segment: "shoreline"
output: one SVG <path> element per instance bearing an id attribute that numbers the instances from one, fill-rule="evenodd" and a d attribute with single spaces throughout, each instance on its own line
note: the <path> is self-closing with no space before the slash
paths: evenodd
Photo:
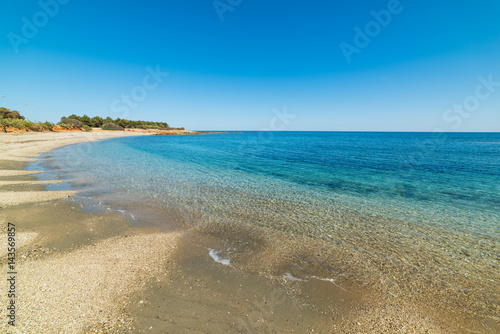
<path id="1" fill-rule="evenodd" d="M 182 326 L 199 330 L 202 321 L 213 320 L 206 329 L 257 331 L 264 328 L 269 331 L 291 329 L 305 332 L 308 328 L 322 331 L 335 329 L 340 333 L 361 331 L 378 332 L 390 331 L 420 333 L 426 329 L 433 333 L 449 332 L 451 328 L 462 328 L 461 320 L 432 315 L 432 309 L 423 310 L 420 305 L 413 305 L 358 285 L 346 286 L 347 294 L 330 282 L 314 277 L 307 282 L 281 276 L 273 277 L 261 272 L 263 262 L 271 265 L 269 253 L 291 251 L 297 246 L 284 235 L 270 231 L 268 235 L 260 236 L 242 227 L 237 231 L 241 236 L 253 234 L 255 240 L 273 239 L 265 242 L 268 252 L 261 252 L 259 262 L 249 273 L 216 262 L 208 253 L 228 231 L 199 230 L 160 232 L 154 227 L 132 227 L 123 216 L 115 212 L 100 214 L 86 213 L 78 207 L 78 202 L 63 200 L 75 192 L 44 191 L 44 181 L 35 181 L 30 172 L 21 170 L 28 162 L 37 160 L 33 153 L 43 153 L 58 147 L 82 142 L 137 134 L 112 132 L 105 136 L 90 132 L 82 136 L 67 133 L 51 139 L 50 133 L 21 136 L 14 140 L 10 139 L 12 135 L 0 135 L 0 144 L 7 142 L 7 160 L 0 160 L 0 203 L 7 197 L 12 199 L 12 187 L 24 187 L 16 193 L 31 192 L 37 195 L 30 199 L 22 195 L 25 200 L 0 209 L 2 224 L 6 224 L 5 220 L 22 222 L 24 226 L 19 235 L 21 262 L 20 267 L 29 275 L 22 278 L 30 283 L 21 294 L 32 294 L 29 300 L 48 300 L 51 309 L 38 309 L 26 299 L 19 301 L 35 308 L 37 313 L 56 310 L 56 318 L 47 314 L 48 321 L 64 326 L 67 314 L 63 307 L 70 307 L 76 300 L 69 296 L 78 295 L 83 306 L 76 310 L 72 328 L 78 332 L 94 331 L 131 332 L 130 328 L 148 330 L 151 322 L 156 330 L 162 325 L 172 331 Z M 59 279 L 49 268 L 60 267 L 62 262 L 64 269 L 57 273 L 69 282 L 94 275 L 73 263 L 96 267 L 107 276 L 121 276 L 110 280 L 109 294 L 102 298 L 78 292 L 87 288 L 98 295 L 94 282 L 83 279 L 84 285 L 60 285 L 54 289 L 64 291 L 63 295 L 53 295 L 54 290 L 36 291 L 39 287 Z M 299 304 L 309 303 L 338 309 L 334 320 L 328 319 Z M 277 304 L 267 311 L 273 313 L 272 317 L 255 309 L 255 304 L 263 301 Z M 304 315 L 294 328 L 280 315 Z M 228 313 L 218 314 L 215 322 L 211 311 L 229 305 Z M 134 267 L 131 263 L 144 261 L 140 253 L 147 253 L 149 262 Z M 184 307 L 179 310 L 164 302 L 173 299 Z M 196 322 L 184 315 L 192 309 L 197 311 Z M 238 304 L 231 298 L 231 289 L 223 288 L 220 282 L 236 291 Z M 264 324 L 251 320 L 251 313 L 270 323 Z M 40 321 L 40 315 L 32 313 L 23 315 Z M 304 256 L 313 248 L 303 246 Z M 228 296 L 214 298 L 214 293 L 222 293 Z M 333 298 L 326 301 L 325 290 Z M 99 313 L 99 317 L 89 317 L 89 313 Z M 276 291 L 280 292 L 280 297 L 271 298 Z M 114 256 L 122 259 L 115 264 Z M 153 319 L 150 315 L 151 311 L 157 315 Z M 252 301 L 243 306 L 243 300 Z M 59 305 L 57 299 L 66 301 Z M 98 284 L 109 284 L 101 280 Z M 283 298 L 288 302 L 279 303 Z M 42 281 L 37 276 L 46 277 Z"/>
<path id="2" fill-rule="evenodd" d="M 0 134 L 0 144 L 3 148 L 0 163 L 0 220 L 5 232 L 9 223 L 14 224 L 16 229 L 16 269 L 18 273 L 15 300 L 17 304 L 15 328 L 7 324 L 6 307 L 0 311 L 2 320 L 0 331 L 12 333 L 78 333 L 93 330 L 100 332 L 131 332 L 132 317 L 123 311 L 132 295 L 143 288 L 144 284 L 153 277 L 164 275 L 163 268 L 170 265 L 181 235 L 175 232 L 167 233 L 140 227 L 131 227 L 120 214 L 112 213 L 97 215 L 83 212 L 70 201 L 62 200 L 74 195 L 75 191 L 47 191 L 43 188 L 47 181 L 38 181 L 31 175 L 39 173 L 24 170 L 28 162 L 39 160 L 36 156 L 65 145 L 140 134 L 136 133 L 98 132 L 84 132 Z M 4 273 L 8 273 L 6 254 L 6 233 L 2 233 L 1 248 L 1 266 Z M 8 291 L 6 281 L 2 280 L 0 287 L 4 292 Z M 143 247 L 154 243 L 157 247 Z"/>

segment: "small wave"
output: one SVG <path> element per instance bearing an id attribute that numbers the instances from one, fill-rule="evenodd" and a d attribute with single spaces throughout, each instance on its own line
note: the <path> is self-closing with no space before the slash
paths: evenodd
<path id="1" fill-rule="evenodd" d="M 315 276 L 311 276 L 308 278 L 313 278 L 318 280 L 327 281 L 332 283 L 336 285 L 335 282 L 335 280 L 331 278 L 323 278 Z"/>
<path id="2" fill-rule="evenodd" d="M 213 249 L 209 249 L 209 254 L 215 262 L 219 263 L 224 265 L 231 266 L 230 263 L 230 259 L 225 259 L 221 257 L 218 256 L 218 252 Z"/>
<path id="3" fill-rule="evenodd" d="M 308 278 L 318 279 L 316 280 L 326 281 L 331 283 L 343 290 L 345 291 L 346 290 L 337 284 L 336 283 L 334 279 L 330 278 L 323 278 L 315 276 L 311 276 Z"/>
<path id="4" fill-rule="evenodd" d="M 135 220 L 137 220 L 135 216 L 131 213 L 126 211 L 126 210 L 119 209 L 115 210 L 123 214 L 126 214 L 130 215 L 131 218 Z"/>
<path id="5" fill-rule="evenodd" d="M 307 280 L 302 279 L 295 277 L 289 273 L 285 273 L 282 277 L 284 279 L 290 280 L 297 281 L 307 282 Z"/>
<path id="6" fill-rule="evenodd" d="M 126 215 L 124 214 L 128 214 L 133 220 L 137 220 L 137 219 L 132 213 L 125 211 L 127 210 L 118 209 L 114 210 L 111 208 L 107 207 L 106 210 L 108 211 L 112 211 L 121 212 L 119 213 Z"/>
<path id="7" fill-rule="evenodd" d="M 302 279 L 295 277 L 289 273 L 285 273 L 282 277 L 282 278 L 287 280 L 292 281 L 309 282 L 310 279 L 314 279 L 324 281 L 329 282 L 343 290 L 345 290 L 335 282 L 335 280 L 331 278 L 323 278 L 316 276 L 307 276 L 306 279 Z"/>

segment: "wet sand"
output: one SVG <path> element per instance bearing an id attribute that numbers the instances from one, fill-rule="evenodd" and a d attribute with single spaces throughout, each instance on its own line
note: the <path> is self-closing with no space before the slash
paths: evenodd
<path id="1" fill-rule="evenodd" d="M 6 254 L 7 246 L 7 223 L 16 224 L 16 270 L 18 274 L 16 284 L 16 327 L 7 324 L 6 308 L 2 306 L 0 333 L 35 333 L 134 332 L 131 328 L 132 316 L 123 310 L 131 296 L 142 288 L 153 277 L 165 275 L 164 268 L 171 260 L 181 237 L 179 233 L 163 233 L 150 229 L 132 228 L 121 215 L 114 213 L 95 215 L 83 212 L 74 202 L 66 200 L 75 194 L 71 191 L 44 191 L 43 186 L 48 182 L 38 181 L 30 175 L 35 173 L 22 170 L 28 161 L 33 161 L 35 155 L 63 145 L 129 135 L 125 132 L 77 133 L 59 133 L 0 134 L 1 157 L 0 164 L 0 219 L 2 227 L 1 248 L 1 270 L 6 275 L 8 271 Z M 6 303 L 5 297 L 8 288 L 6 280 L 2 280 L 2 304 Z"/>
<path id="2" fill-rule="evenodd" d="M 180 223 L 167 228 L 149 224 L 145 227 L 133 227 L 124 215 L 112 211 L 101 214 L 85 212 L 72 191 L 44 191 L 45 182 L 36 181 L 31 172 L 21 171 L 38 154 L 63 145 L 125 135 L 138 135 L 124 132 L 79 133 L 0 135 L 1 156 L 0 165 L 0 220 L 3 227 L 9 222 L 15 223 L 17 231 L 18 293 L 17 333 L 121 333 L 216 333 L 231 332 L 254 333 L 449 333 L 490 333 L 497 323 L 482 324 L 478 321 L 459 318 L 467 312 L 453 314 L 436 312 L 435 305 L 428 301 L 438 295 L 421 296 L 422 300 L 417 302 L 350 279 L 348 254 L 331 252 L 313 240 L 293 238 L 285 233 L 263 229 L 258 231 L 234 227 L 195 227 Z M 252 250 L 252 258 L 234 257 L 230 265 L 215 262 L 209 255 L 209 249 L 220 249 L 228 244 L 228 235 L 240 234 L 243 240 L 254 240 L 244 245 Z M 297 264 L 302 264 L 301 272 L 309 270 L 318 277 L 297 277 Z M 330 270 L 338 271 L 343 280 L 327 281 Z M 2 271 L 7 273 L 5 253 L 2 253 Z M 3 232 L 0 248 L 5 249 L 6 236 Z M 1 321 L 0 332 L 8 329 L 6 321 Z M 2 280 L 1 291 L 7 291 L 6 283 Z M 338 267 L 322 268 L 325 262 Z M 311 260 L 322 256 L 330 261 Z M 5 307 L 0 316 L 5 320 Z"/>

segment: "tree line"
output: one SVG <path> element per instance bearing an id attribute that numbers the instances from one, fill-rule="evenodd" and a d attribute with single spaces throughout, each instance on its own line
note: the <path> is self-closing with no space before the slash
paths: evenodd
<path id="1" fill-rule="evenodd" d="M 56 125 L 68 128 L 80 128 L 90 132 L 94 128 L 101 128 L 105 130 L 143 129 L 164 130 L 184 130 L 184 128 L 172 128 L 165 122 L 158 122 L 137 120 L 137 121 L 118 118 L 114 119 L 110 117 L 104 118 L 97 116 L 91 118 L 87 115 L 79 116 L 73 114 L 67 117 L 62 117 L 60 122 Z M 10 127 L 31 129 L 37 131 L 43 129 L 51 130 L 55 125 L 49 122 L 37 123 L 26 120 L 18 111 L 0 107 L 0 126 L 3 126 L 3 130 L 5 131 L 6 127 Z"/>
<path id="2" fill-rule="evenodd" d="M 173 129 L 165 122 L 161 122 L 145 121 L 137 120 L 137 121 L 118 118 L 114 119 L 110 117 L 104 118 L 97 116 L 90 118 L 88 115 L 78 116 L 74 114 L 67 117 L 61 117 L 61 123 L 77 123 L 68 120 L 76 120 L 80 122 L 85 126 L 97 128 L 109 127 L 114 125 L 118 126 L 122 128 L 133 129 L 153 129 L 166 130 Z"/>

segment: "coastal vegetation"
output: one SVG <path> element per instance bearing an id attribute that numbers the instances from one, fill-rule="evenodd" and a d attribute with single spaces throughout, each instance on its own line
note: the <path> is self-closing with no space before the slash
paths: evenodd
<path id="1" fill-rule="evenodd" d="M 124 128 L 119 125 L 116 124 L 111 122 L 105 123 L 102 127 L 103 130 L 123 130 Z"/>
<path id="2" fill-rule="evenodd" d="M 5 119 L 20 119 L 24 120 L 25 118 L 22 116 L 20 114 L 17 110 L 12 110 L 5 108 L 1 107 L 3 108 L 0 108 L 0 118 Z"/>
<path id="3" fill-rule="evenodd" d="M 11 128 L 24 131 L 38 131 L 36 132 L 45 131 L 52 131 L 54 124 L 49 122 L 32 122 L 28 120 L 23 116 L 16 110 L 12 110 L 2 107 L 0 110 L 0 129 L 7 133 L 7 128 Z"/>
<path id="4" fill-rule="evenodd" d="M 63 117 L 60 122 L 66 122 L 69 120 L 75 120 L 80 122 L 84 125 L 95 128 L 101 128 L 105 130 L 139 129 L 148 130 L 146 129 L 161 130 L 184 130 L 184 128 L 173 128 L 169 126 L 166 122 L 161 122 L 147 121 L 137 120 L 137 121 L 118 118 L 114 119 L 108 117 L 104 119 L 98 116 L 91 118 L 88 115 L 78 116 L 74 114 L 67 117 Z"/>
<path id="5" fill-rule="evenodd" d="M 114 119 L 110 117 L 104 118 L 97 116 L 91 118 L 87 115 L 79 116 L 73 114 L 67 117 L 62 117 L 59 123 L 54 124 L 50 122 L 34 122 L 27 120 L 16 110 L 11 110 L 7 108 L 0 108 L 0 127 L 5 133 L 8 130 L 35 131 L 39 132 L 44 131 L 71 130 L 79 130 L 90 131 L 94 128 L 101 128 L 104 130 L 113 130 L 122 131 L 126 129 L 155 130 L 184 130 L 184 128 L 172 128 L 167 123 L 163 122 L 143 121 L 139 120 L 137 121 L 118 118 Z"/>

